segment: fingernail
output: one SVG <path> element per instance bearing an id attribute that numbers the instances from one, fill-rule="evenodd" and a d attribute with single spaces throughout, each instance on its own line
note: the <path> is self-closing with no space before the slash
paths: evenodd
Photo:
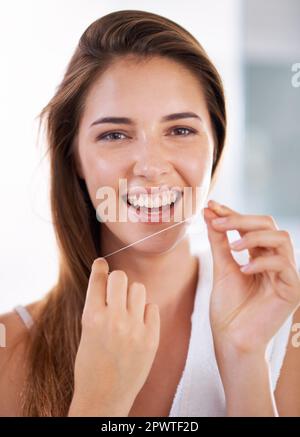
<path id="1" fill-rule="evenodd" d="M 219 203 L 216 201 L 211 199 L 208 203 L 210 203 L 211 207 L 213 208 L 224 209 L 224 206 Z"/>
<path id="2" fill-rule="evenodd" d="M 209 205 L 207 206 L 211 205 L 212 207 L 216 206 L 220 206 L 220 204 L 214 200 L 210 199 L 207 204 Z"/>
<path id="3" fill-rule="evenodd" d="M 104 265 L 107 270 L 109 269 L 108 263 L 105 258 L 106 257 L 97 257 L 99 258 L 95 258 L 93 261 L 91 268 L 94 268 L 99 262 L 100 260 L 102 265 L 103 263 Z"/>
<path id="4" fill-rule="evenodd" d="M 217 218 L 212 220 L 212 223 L 215 224 L 223 224 L 227 222 L 227 217 L 220 217 L 222 218 Z"/>
<path id="5" fill-rule="evenodd" d="M 249 263 L 245 265 L 241 267 L 240 266 L 240 270 L 243 272 L 251 270 L 252 265 L 253 264 Z"/>
<path id="6" fill-rule="evenodd" d="M 233 242 L 230 243 L 230 247 L 233 248 L 235 248 L 242 245 L 243 241 L 243 239 L 238 239 L 240 240 L 237 240 Z"/>

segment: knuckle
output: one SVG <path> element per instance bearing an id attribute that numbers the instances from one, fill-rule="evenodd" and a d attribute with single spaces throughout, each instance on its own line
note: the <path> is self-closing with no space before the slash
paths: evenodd
<path id="1" fill-rule="evenodd" d="M 127 274 L 122 270 L 115 270 L 111 272 L 109 276 L 110 276 L 110 278 L 122 281 L 126 281 L 127 279 Z"/>
<path id="2" fill-rule="evenodd" d="M 286 230 L 280 230 L 280 232 L 284 237 L 289 238 L 290 235 L 288 231 Z"/>
<path id="3" fill-rule="evenodd" d="M 267 224 L 272 227 L 276 227 L 276 222 L 273 216 L 271 215 L 266 215 L 265 218 Z"/>
<path id="4" fill-rule="evenodd" d="M 132 289 L 136 289 L 139 290 L 140 293 L 144 291 L 146 291 L 145 285 L 143 283 L 139 282 L 136 282 L 136 281 L 132 283 L 131 286 Z"/>
<path id="5" fill-rule="evenodd" d="M 290 234 L 287 230 L 281 230 L 280 233 L 284 239 L 289 240 L 287 241 L 292 242 L 292 240 Z"/>
<path id="6" fill-rule="evenodd" d="M 140 282 L 135 281 L 131 284 L 134 285 L 136 287 L 141 288 L 145 288 L 145 285 L 144 284 Z"/>

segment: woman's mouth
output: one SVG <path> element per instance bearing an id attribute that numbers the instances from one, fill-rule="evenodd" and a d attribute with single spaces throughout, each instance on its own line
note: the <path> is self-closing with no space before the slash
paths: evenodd
<path id="1" fill-rule="evenodd" d="M 130 220 L 135 222 L 154 223 L 169 222 L 174 214 L 174 209 L 182 197 L 183 193 L 177 189 L 176 191 L 166 192 L 154 195 L 143 194 L 138 196 L 126 196 L 126 201 L 128 209 L 128 214 Z"/>

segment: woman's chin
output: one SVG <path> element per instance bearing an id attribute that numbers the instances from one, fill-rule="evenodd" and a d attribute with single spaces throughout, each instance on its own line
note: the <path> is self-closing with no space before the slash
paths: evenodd
<path id="1" fill-rule="evenodd" d="M 144 226 L 142 224 L 136 225 L 134 229 L 130 229 L 126 234 L 126 238 L 122 239 L 124 246 L 129 246 L 130 249 L 133 249 L 137 252 L 151 254 L 159 254 L 167 252 L 173 248 L 183 239 L 186 234 L 186 228 L 182 222 L 177 226 L 167 229 L 167 224 L 160 225 L 158 230 L 156 227 L 150 230 L 149 226 Z"/>

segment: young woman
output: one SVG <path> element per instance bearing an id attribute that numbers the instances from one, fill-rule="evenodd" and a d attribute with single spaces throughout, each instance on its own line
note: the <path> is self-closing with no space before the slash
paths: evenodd
<path id="1" fill-rule="evenodd" d="M 59 252 L 59 276 L 56 284 L 42 300 L 3 315 L 0 320 L 6 327 L 8 347 L 0 349 L 0 414 L 4 416 L 98 416 L 239 415 L 256 416 L 300 415 L 299 375 L 300 353 L 292 341 L 292 323 L 299 322 L 300 282 L 292 243 L 288 232 L 279 229 L 271 216 L 245 215 L 211 201 L 203 208 L 216 177 L 224 147 L 226 120 L 224 96 L 220 77 L 199 42 L 181 26 L 163 17 L 148 12 L 123 10 L 109 14 L 92 23 L 83 34 L 55 95 L 41 113 L 41 119 L 46 121 L 51 169 L 51 205 Z M 196 214 L 198 207 L 203 213 L 208 233 L 208 250 L 192 255 L 187 232 L 190 217 Z M 99 190 L 109 186 L 122 200 L 114 202 L 118 213 L 125 206 L 126 220 L 103 220 L 103 211 L 99 209 Z M 232 254 L 244 249 L 249 251 L 251 267 L 243 272 Z M 192 202 L 192 211 L 175 224 L 175 215 L 184 203 L 186 195 Z M 226 231 L 236 228 L 243 239 L 237 248 L 230 247 Z M 127 191 L 120 197 L 119 179 L 127 180 Z M 170 222 L 160 219 L 170 203 Z M 187 187 L 192 188 L 190 197 L 184 192 Z M 227 219 L 221 223 L 213 222 L 215 218 Z"/>

